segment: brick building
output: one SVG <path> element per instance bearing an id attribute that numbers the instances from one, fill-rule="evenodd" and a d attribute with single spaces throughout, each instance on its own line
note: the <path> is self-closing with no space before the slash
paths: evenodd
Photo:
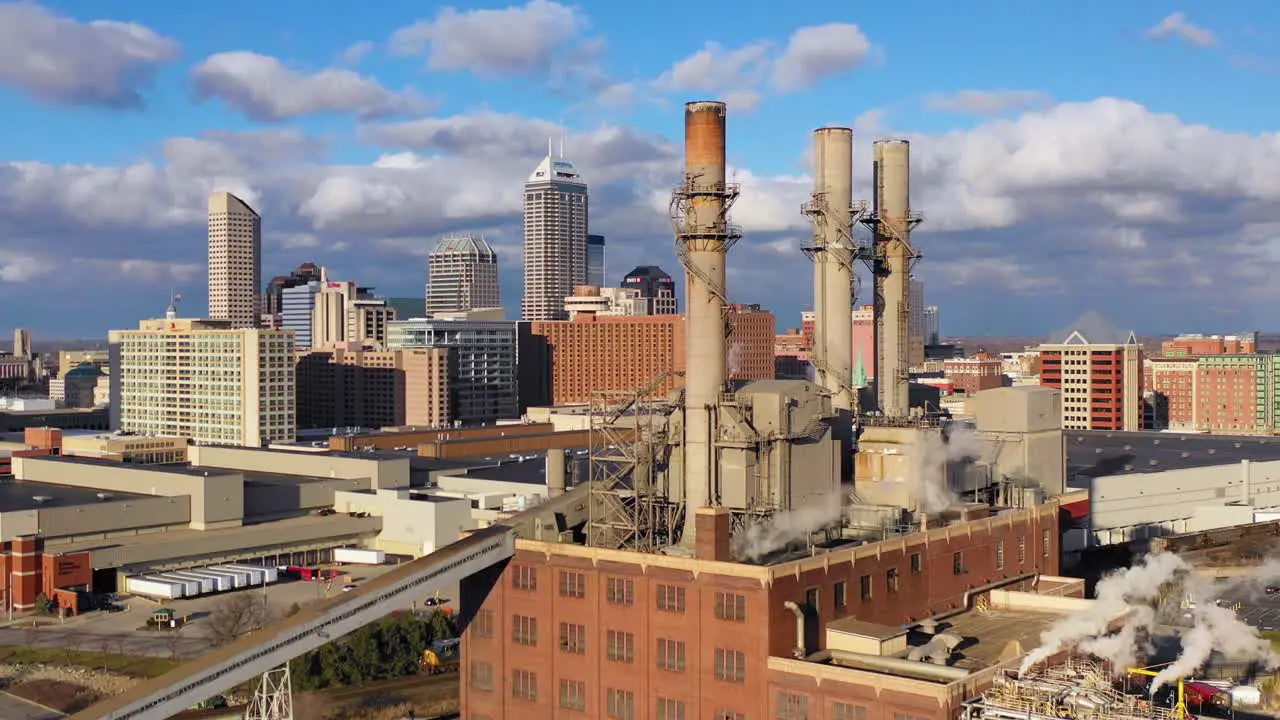
<path id="1" fill-rule="evenodd" d="M 1206 355 L 1197 359 L 1192 398 L 1195 428 L 1209 432 L 1231 434 L 1270 434 L 1275 426 L 1275 408 L 1277 401 L 1274 386 L 1276 355 Z"/>
<path id="2" fill-rule="evenodd" d="M 887 720 L 905 714 L 921 719 L 951 718 L 956 700 L 913 695 L 902 679 L 852 671 L 819 662 L 793 662 L 827 648 L 823 627 L 842 618 L 892 625 L 921 620 L 940 612 L 965 608 L 974 590 L 1000 585 L 1017 589 L 1058 571 L 1058 505 L 1054 503 L 885 540 L 762 566 L 728 562 L 729 516 L 706 508 L 698 512 L 698 547 L 693 558 L 518 539 L 514 561 L 462 583 L 462 608 L 477 608 L 463 636 L 461 714 L 472 720 L 573 717 L 631 720 L 716 718 L 841 717 Z M 802 708 L 803 714 L 783 714 L 789 708 Z"/>
<path id="3" fill-rule="evenodd" d="M 852 327 L 853 361 L 855 367 L 861 364 L 866 379 L 875 378 L 875 342 L 874 305 L 864 305 L 853 310 L 851 318 Z M 811 311 L 801 312 L 802 324 L 801 333 L 805 340 L 806 349 L 811 350 L 814 343 L 814 323 L 815 313 Z"/>
<path id="4" fill-rule="evenodd" d="M 1142 430 L 1144 408 L 1142 349 L 1134 334 L 1119 331 L 1091 312 L 1079 320 L 1073 328 L 1055 336 L 1064 339 L 1040 345 L 1040 385 L 1058 388 L 1062 394 L 1063 428 L 1129 431 Z"/>
<path id="5" fill-rule="evenodd" d="M 449 386 L 449 349 L 442 347 L 382 351 L 350 350 L 336 347 L 299 356 L 296 373 L 297 393 L 296 411 L 299 428 L 376 427 L 411 425 L 429 427 L 444 426 L 450 419 Z"/>
<path id="6" fill-rule="evenodd" d="M 1205 335 L 1195 334 L 1181 335 L 1161 343 L 1161 355 L 1165 357 L 1193 357 L 1207 355 L 1236 354 L 1251 354 L 1257 352 L 1257 332 L 1239 335 Z"/>
<path id="7" fill-rule="evenodd" d="M 92 586 L 92 572 L 89 552 L 57 554 L 45 554 L 42 540 L 37 535 L 24 535 L 0 544 L 0 595 L 4 597 L 2 609 L 7 610 L 11 604 L 13 611 L 24 612 L 34 610 L 38 595 L 43 594 L 60 607 L 65 607 L 72 614 L 78 612 L 78 591 Z"/>
<path id="8" fill-rule="evenodd" d="M 728 338 L 727 353 L 728 377 L 732 380 L 752 380 L 773 379 L 775 375 L 775 316 L 757 304 L 733 304 L 731 308 L 731 330 Z"/>
<path id="9" fill-rule="evenodd" d="M 983 352 L 971 358 L 947 359 L 944 363 L 944 373 L 947 379 L 951 381 L 953 391 L 970 395 L 985 390 L 1003 387 L 1005 382 L 1002 359 Z"/>
<path id="10" fill-rule="evenodd" d="M 1194 430 L 1198 428 L 1197 417 L 1196 388 L 1199 364 L 1195 358 L 1183 357 L 1151 358 L 1144 366 L 1144 386 L 1149 394 L 1152 416 L 1148 429 Z"/>

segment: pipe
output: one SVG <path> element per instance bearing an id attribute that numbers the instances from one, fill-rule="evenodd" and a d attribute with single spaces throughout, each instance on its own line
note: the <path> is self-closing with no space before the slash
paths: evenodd
<path id="1" fill-rule="evenodd" d="M 549 498 L 558 497 L 564 493 L 566 488 L 566 453 L 564 449 L 551 448 L 547 450 L 545 458 L 545 479 Z"/>
<path id="2" fill-rule="evenodd" d="M 1036 572 L 1031 572 L 992 582 L 966 590 L 962 597 L 962 604 L 960 608 L 944 611 L 905 626 L 906 629 L 916 629 L 928 623 L 934 623 L 955 615 L 972 610 L 972 603 L 976 595 L 1030 579 L 1033 587 L 1037 586 L 1042 573 Z"/>
<path id="3" fill-rule="evenodd" d="M 784 602 L 784 607 L 789 610 L 795 615 L 796 621 L 796 645 L 793 651 L 793 655 L 798 659 L 803 659 L 807 656 L 806 645 L 805 619 L 803 610 L 797 603 L 788 600 Z"/>
<path id="4" fill-rule="evenodd" d="M 1251 496 L 1251 461 L 1248 459 L 1241 459 L 1241 466 L 1242 492 L 1241 502 L 1246 505 L 1250 504 Z"/>
<path id="5" fill-rule="evenodd" d="M 971 674 L 968 670 L 958 667 L 933 664 L 892 657 L 877 656 L 840 650 L 827 650 L 833 662 L 850 668 L 885 672 L 890 674 L 911 676 L 932 681 L 950 683 L 967 678 Z"/>

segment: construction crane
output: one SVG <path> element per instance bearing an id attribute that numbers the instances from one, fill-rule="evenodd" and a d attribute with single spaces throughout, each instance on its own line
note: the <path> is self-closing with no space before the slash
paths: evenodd
<path id="1" fill-rule="evenodd" d="M 1173 715 L 1176 720 L 1194 720 L 1194 717 L 1188 712 L 1186 704 L 1186 689 L 1183 679 L 1177 679 L 1177 700 L 1176 704 L 1173 708 Z M 1128 668 L 1127 673 L 1142 675 L 1154 678 L 1159 675 L 1159 671 L 1154 668 L 1160 668 L 1171 663 L 1163 663 L 1155 665 L 1139 668 Z"/>

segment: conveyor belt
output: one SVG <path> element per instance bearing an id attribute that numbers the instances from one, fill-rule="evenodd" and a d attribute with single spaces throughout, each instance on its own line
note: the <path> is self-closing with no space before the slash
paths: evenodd
<path id="1" fill-rule="evenodd" d="M 169 717 L 258 676 L 324 644 L 356 630 L 437 591 L 457 584 L 463 579 L 506 560 L 514 554 L 514 529 L 495 525 L 479 531 L 432 554 L 403 565 L 353 591 L 333 597 L 295 615 L 250 634 L 197 659 L 71 716 L 71 720 L 155 720 Z"/>

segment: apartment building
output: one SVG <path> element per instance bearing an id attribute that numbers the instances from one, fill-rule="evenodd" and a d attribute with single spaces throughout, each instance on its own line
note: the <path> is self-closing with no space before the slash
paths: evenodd
<path id="1" fill-rule="evenodd" d="M 944 376 L 951 381 L 951 391 L 972 395 L 985 390 L 1002 387 L 1005 383 L 1002 358 L 985 353 L 979 353 L 973 357 L 967 358 L 948 359 L 943 362 Z"/>
<path id="2" fill-rule="evenodd" d="M 1234 335 L 1216 335 L 1184 334 L 1161 343 L 1161 355 L 1165 357 L 1193 357 L 1207 355 L 1238 354 L 1251 354 L 1257 352 L 1257 332 Z"/>
<path id="3" fill-rule="evenodd" d="M 731 327 L 727 344 L 726 359 L 729 380 L 752 380 L 773 379 L 776 373 L 774 347 L 776 337 L 774 315 L 757 304 L 734 304 L 730 306 Z"/>
<path id="4" fill-rule="evenodd" d="M 1145 382 L 1150 410 L 1150 421 L 1147 425 L 1147 429 L 1198 430 L 1196 389 L 1199 372 L 1197 359 L 1193 357 L 1161 357 L 1148 360 L 1144 372 L 1150 376 Z"/>
<path id="5" fill-rule="evenodd" d="M 1076 328 L 1059 334 L 1062 340 L 1040 345 L 1041 385 L 1060 389 L 1062 396 L 1063 427 L 1067 429 L 1136 431 L 1142 429 L 1144 408 L 1143 397 L 1143 353 L 1134 333 L 1118 331 L 1096 315 L 1089 314 L 1076 323 Z"/>
<path id="6" fill-rule="evenodd" d="M 388 324 L 388 350 L 438 348 L 448 352 L 448 417 L 453 421 L 468 424 L 487 422 L 518 417 L 517 352 L 517 324 L 511 321 L 482 319 L 493 314 L 501 314 L 500 310 L 450 314 L 427 319 L 421 318 L 393 321 Z"/>
<path id="7" fill-rule="evenodd" d="M 292 332 L 234 327 L 234 321 L 169 318 L 141 321 L 138 330 L 111 330 L 111 429 L 130 433 L 187 437 L 198 443 L 256 447 L 279 441 L 293 441 L 296 432 L 294 350 Z"/>
<path id="8" fill-rule="evenodd" d="M 371 351 L 360 349 L 333 348 L 301 355 L 297 363 L 297 415 L 299 428 L 416 426 L 421 427 L 443 427 L 449 423 L 449 357 L 447 348 L 429 348 Z"/>

